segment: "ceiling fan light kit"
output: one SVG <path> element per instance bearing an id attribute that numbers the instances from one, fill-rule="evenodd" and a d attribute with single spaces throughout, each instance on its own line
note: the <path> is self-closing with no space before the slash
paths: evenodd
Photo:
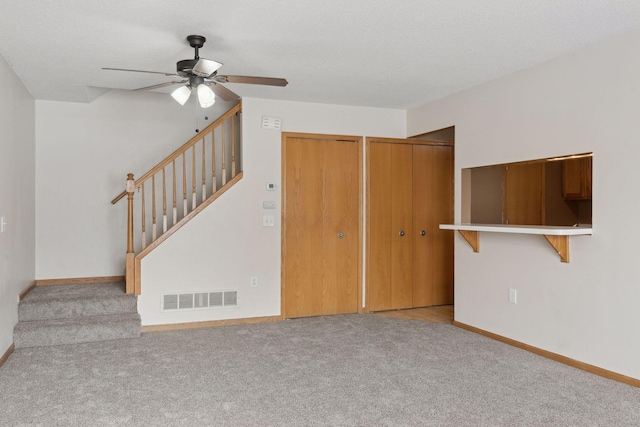
<path id="1" fill-rule="evenodd" d="M 198 99 L 201 107 L 203 108 L 207 108 L 211 106 L 215 103 L 215 95 L 213 91 L 205 84 L 200 84 L 197 88 Z"/>
<path id="2" fill-rule="evenodd" d="M 182 105 L 184 105 L 189 98 L 191 94 L 191 89 L 187 86 L 182 86 L 172 92 L 171 95 L 176 101 Z"/>
<path id="3" fill-rule="evenodd" d="M 287 79 L 263 77 L 217 75 L 217 71 L 223 64 L 219 62 L 199 57 L 199 50 L 204 44 L 207 38 L 197 35 L 191 35 L 186 37 L 191 47 L 195 49 L 194 59 L 182 60 L 177 62 L 176 66 L 177 74 L 149 71 L 114 68 L 103 68 L 103 70 L 110 70 L 160 74 L 170 77 L 181 77 L 189 80 L 167 82 L 133 90 L 150 90 L 177 84 L 185 84 L 172 92 L 171 95 L 179 104 L 184 105 L 191 95 L 192 89 L 196 88 L 199 103 L 202 108 L 207 108 L 214 105 L 216 94 L 225 101 L 237 101 L 241 97 L 219 83 L 236 83 L 266 85 L 283 87 L 288 84 Z"/>

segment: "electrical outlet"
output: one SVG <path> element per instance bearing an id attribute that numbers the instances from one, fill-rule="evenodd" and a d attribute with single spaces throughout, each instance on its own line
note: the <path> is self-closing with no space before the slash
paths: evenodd
<path id="1" fill-rule="evenodd" d="M 2 216 L 0 219 L 0 232 L 3 233 L 7 230 L 7 221 L 5 216 Z"/>
<path id="2" fill-rule="evenodd" d="M 275 219 L 274 215 L 263 215 L 263 226 L 266 227 L 274 227 L 275 225 Z"/>
<path id="3" fill-rule="evenodd" d="M 254 277 L 256 276 L 252 277 L 251 276 L 250 285 L 253 289 L 254 288 L 258 287 L 258 277 Z"/>
<path id="4" fill-rule="evenodd" d="M 517 302 L 517 290 L 512 288 L 510 288 L 509 291 L 509 303 L 516 304 Z"/>

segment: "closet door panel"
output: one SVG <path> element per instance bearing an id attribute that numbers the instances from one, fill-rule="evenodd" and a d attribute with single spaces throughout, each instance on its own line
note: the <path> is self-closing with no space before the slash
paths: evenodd
<path id="1" fill-rule="evenodd" d="M 439 224 L 453 224 L 453 151 L 451 146 L 433 146 L 432 167 L 434 179 L 432 183 L 431 191 L 433 203 L 432 208 L 433 213 L 430 227 L 433 247 L 432 258 L 433 286 L 432 305 L 453 304 L 454 248 L 453 230 L 439 230 Z"/>
<path id="2" fill-rule="evenodd" d="M 413 273 L 413 307 L 423 307 L 433 305 L 433 276 L 432 272 L 433 266 L 433 232 L 432 228 L 433 220 L 432 206 L 433 200 L 432 187 L 434 187 L 432 169 L 432 147 L 425 145 L 414 145 L 413 150 Z"/>
<path id="3" fill-rule="evenodd" d="M 353 166 L 359 161 L 358 144 L 352 142 L 326 141 L 324 145 L 324 154 L 322 171 L 323 191 L 324 196 L 322 209 L 323 225 L 323 244 L 322 257 L 323 285 L 322 294 L 323 312 L 333 314 L 353 313 L 358 311 L 357 303 L 358 299 L 357 290 L 358 283 L 359 205 L 359 168 Z"/>
<path id="4" fill-rule="evenodd" d="M 368 194 L 369 218 L 367 226 L 369 230 L 368 240 L 367 275 L 367 287 L 365 296 L 368 308 L 373 311 L 380 310 L 387 310 L 392 308 L 391 287 L 391 202 L 391 144 L 379 143 L 371 143 L 369 147 L 368 160 L 369 166 L 368 175 L 369 185 Z"/>
<path id="5" fill-rule="evenodd" d="M 413 275 L 413 235 L 412 231 L 413 209 L 412 166 L 413 146 L 406 144 L 393 144 L 391 148 L 391 287 L 391 308 L 395 309 L 412 307 Z"/>
<path id="6" fill-rule="evenodd" d="M 322 314 L 323 294 L 323 272 L 322 257 L 317 256 L 323 245 L 322 203 L 323 195 L 323 184 L 321 178 L 323 151 L 323 144 L 319 141 L 296 138 L 288 138 L 287 143 L 286 165 L 287 173 L 286 211 L 287 219 L 285 239 L 287 251 L 287 260 L 284 273 L 287 286 L 286 297 L 287 317 L 297 317 Z"/>

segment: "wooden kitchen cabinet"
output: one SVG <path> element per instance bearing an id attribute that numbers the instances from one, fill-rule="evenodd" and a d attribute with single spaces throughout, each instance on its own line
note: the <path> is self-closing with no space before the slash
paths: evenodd
<path id="1" fill-rule="evenodd" d="M 592 172 L 592 156 L 563 160 L 563 195 L 565 199 L 582 200 L 587 200 L 592 198 L 591 178 Z"/>

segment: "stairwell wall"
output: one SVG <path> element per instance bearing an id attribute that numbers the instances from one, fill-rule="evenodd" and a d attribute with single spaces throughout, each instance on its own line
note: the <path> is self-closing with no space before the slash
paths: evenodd
<path id="1" fill-rule="evenodd" d="M 203 128 L 232 106 L 221 101 L 205 112 L 190 101 L 183 108 L 167 94 L 161 93 L 117 91 L 113 90 L 88 104 L 38 100 L 36 104 L 36 158 L 37 180 L 36 196 L 37 212 L 37 256 L 36 279 L 44 279 L 123 275 L 126 246 L 126 197 L 113 206 L 110 201 L 124 189 L 127 173 L 132 172 L 137 179 L 193 136 L 196 128 Z M 205 121 L 205 114 L 211 120 Z"/>
<path id="2" fill-rule="evenodd" d="M 244 176 L 241 181 L 142 260 L 142 294 L 139 298 L 138 308 L 144 325 L 165 324 L 269 316 L 278 316 L 280 312 L 281 258 L 281 132 L 261 129 L 262 116 L 275 117 L 282 120 L 282 132 L 296 132 L 364 136 L 405 137 L 406 111 L 397 110 L 353 107 L 249 98 L 244 98 L 242 127 L 243 139 L 243 164 Z M 160 309 L 162 293 L 203 291 L 237 290 L 239 299 L 238 307 L 165 312 Z M 262 227 L 262 215 L 275 215 L 275 227 Z M 262 201 L 276 201 L 276 209 L 264 210 Z M 276 191 L 266 191 L 266 182 L 276 183 Z M 250 288 L 251 276 L 258 277 L 258 287 Z"/>
<path id="3" fill-rule="evenodd" d="M 19 294 L 28 287 L 35 277 L 35 109 L 35 101 L 1 55 L 0 57 L 0 134 L 0 216 L 5 217 L 7 224 L 6 232 L 0 234 L 0 356 L 9 348 L 13 341 L 13 328 L 18 319 L 17 308 L 17 299 Z"/>

